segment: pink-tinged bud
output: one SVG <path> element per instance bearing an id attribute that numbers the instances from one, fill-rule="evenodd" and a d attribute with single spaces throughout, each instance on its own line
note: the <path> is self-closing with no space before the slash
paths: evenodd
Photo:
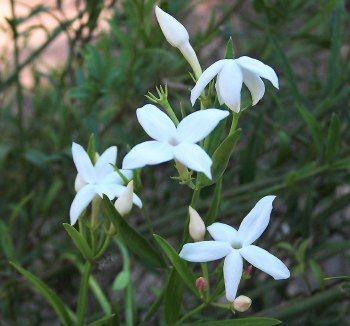
<path id="1" fill-rule="evenodd" d="M 250 265 L 246 267 L 243 272 L 243 278 L 246 280 L 250 279 L 252 275 L 253 267 L 254 266 Z"/>
<path id="2" fill-rule="evenodd" d="M 205 225 L 202 219 L 196 210 L 189 206 L 189 215 L 190 219 L 189 226 L 189 233 L 191 237 L 195 242 L 202 241 L 204 240 L 204 238 L 206 230 Z"/>
<path id="3" fill-rule="evenodd" d="M 126 215 L 131 211 L 133 203 L 133 180 L 128 183 L 128 184 L 125 190 L 121 195 L 116 201 L 114 206 L 122 217 Z"/>
<path id="4" fill-rule="evenodd" d="M 205 290 L 206 289 L 208 284 L 207 285 L 207 280 L 203 277 L 199 277 L 198 279 L 197 277 L 195 284 L 197 289 L 201 291 Z"/>
<path id="5" fill-rule="evenodd" d="M 250 307 L 252 303 L 252 300 L 248 297 L 243 295 L 239 295 L 233 302 L 233 306 L 234 310 L 241 312 L 243 312 L 247 311 Z"/>

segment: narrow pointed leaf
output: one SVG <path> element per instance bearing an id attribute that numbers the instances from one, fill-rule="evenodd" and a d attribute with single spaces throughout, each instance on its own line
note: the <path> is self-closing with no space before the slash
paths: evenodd
<path id="1" fill-rule="evenodd" d="M 90 261 L 93 260 L 93 253 L 91 249 L 86 241 L 83 237 L 74 227 L 67 223 L 63 223 L 63 226 L 73 241 L 74 243 L 85 259 Z"/>
<path id="2" fill-rule="evenodd" d="M 226 48 L 225 59 L 234 59 L 235 57 L 234 49 L 233 44 L 232 37 L 230 37 L 228 42 L 227 43 Z"/>
<path id="3" fill-rule="evenodd" d="M 326 146 L 325 157 L 328 163 L 329 162 L 333 162 L 339 152 L 341 139 L 341 124 L 338 115 L 335 113 L 333 113 L 331 119 L 330 125 L 327 137 Z"/>
<path id="4" fill-rule="evenodd" d="M 16 269 L 20 273 L 28 280 L 29 280 L 36 290 L 47 300 L 58 316 L 60 320 L 64 326 L 73 325 L 72 321 L 69 316 L 68 309 L 57 295 L 42 281 L 34 275 L 20 266 L 14 263 L 15 262 L 10 262 L 10 265 Z"/>
<path id="5" fill-rule="evenodd" d="M 90 136 L 87 151 L 88 155 L 93 165 L 94 164 L 95 164 L 96 153 L 95 146 L 95 138 L 93 132 Z"/>
<path id="6" fill-rule="evenodd" d="M 130 280 L 130 275 L 129 271 L 124 270 L 119 273 L 115 279 L 112 286 L 112 289 L 116 291 L 125 289 L 128 284 Z"/>
<path id="7" fill-rule="evenodd" d="M 113 224 L 124 243 L 129 249 L 141 258 L 144 262 L 153 267 L 165 267 L 165 264 L 161 256 L 142 235 L 132 228 L 120 215 L 116 210 L 110 200 L 104 195 L 103 201 L 104 203 L 105 213 L 111 222 Z"/>
<path id="8" fill-rule="evenodd" d="M 171 326 L 175 324 L 178 319 L 181 307 L 183 294 L 183 283 L 177 271 L 174 268 L 171 272 L 166 286 L 164 298 L 164 314 L 167 325 Z"/>
<path id="9" fill-rule="evenodd" d="M 87 325 L 90 326 L 112 326 L 119 325 L 119 323 L 115 314 L 110 314 L 112 315 L 105 316 Z"/>
<path id="10" fill-rule="evenodd" d="M 224 173 L 228 165 L 231 156 L 235 146 L 237 142 L 241 135 L 242 129 L 238 129 L 225 139 L 219 146 L 215 151 L 212 157 L 213 164 L 212 167 L 212 173 L 213 177 L 211 181 L 203 175 L 199 183 L 203 186 L 207 186 L 212 184 L 216 182 Z"/>
<path id="11" fill-rule="evenodd" d="M 154 237 L 156 241 L 162 249 L 170 261 L 181 278 L 190 290 L 191 289 L 194 294 L 198 296 L 198 292 L 196 287 L 195 286 L 195 277 L 191 271 L 188 267 L 186 262 L 180 258 L 178 254 L 175 250 L 165 239 L 158 235 L 154 235 Z"/>

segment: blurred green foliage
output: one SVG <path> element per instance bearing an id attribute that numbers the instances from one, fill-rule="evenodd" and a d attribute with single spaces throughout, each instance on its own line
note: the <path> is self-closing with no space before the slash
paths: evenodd
<path id="1" fill-rule="evenodd" d="M 271 226 L 261 241 L 266 249 L 276 252 L 292 268 L 293 278 L 284 282 L 262 282 L 258 274 L 244 284 L 245 291 L 253 300 L 252 314 L 267 315 L 285 320 L 285 325 L 345 325 L 349 322 L 349 279 L 323 280 L 328 276 L 350 275 L 350 222 L 349 218 L 350 188 L 350 112 L 349 108 L 350 88 L 349 9 L 348 2 L 337 0 L 297 0 L 291 1 L 275 0 L 192 2 L 182 0 L 162 2 L 162 7 L 185 24 L 190 31 L 192 44 L 198 53 L 204 68 L 225 55 L 225 43 L 232 36 L 236 56 L 247 55 L 258 58 L 275 68 L 280 78 L 280 89 L 277 93 L 267 84 L 267 96 L 255 107 L 245 111 L 237 126 L 243 130 L 222 186 L 224 198 L 220 210 L 221 220 L 237 226 L 245 214 L 260 197 L 267 194 L 277 195 Z M 70 153 L 71 141 L 87 145 L 90 132 L 96 135 L 96 148 L 102 151 L 109 145 L 118 145 L 120 162 L 127 149 L 145 137 L 136 121 L 135 110 L 147 102 L 144 95 L 167 82 L 171 101 L 180 113 L 179 100 L 186 111 L 190 111 L 189 90 L 193 84 L 186 63 L 179 52 L 167 44 L 154 18 L 154 0 L 111 1 L 81 0 L 81 7 L 73 19 L 59 20 L 56 28 L 47 34 L 47 38 L 24 59 L 20 55 L 30 31 L 22 27 L 29 18 L 50 14 L 52 9 L 43 5 L 32 7 L 26 17 L 18 17 L 14 11 L 1 28 L 12 36 L 13 57 L 1 56 L 0 93 L 0 303 L 0 325 L 53 325 L 54 314 L 49 307 L 9 265 L 10 260 L 21 264 L 50 285 L 71 309 L 75 305 L 81 262 L 62 226 L 68 219 L 68 212 L 74 193 L 73 187 L 75 172 Z M 134 263 L 130 267 L 128 251 L 119 243 L 94 272 L 104 291 L 114 304 L 110 307 L 101 289 L 95 283 L 89 311 L 92 317 L 113 311 L 121 323 L 139 323 L 135 316 L 144 316 L 153 325 L 169 321 L 158 308 L 163 279 L 160 272 Z M 142 172 L 144 201 L 155 231 L 164 238 L 174 237 L 174 242 L 182 231 L 189 194 L 168 176 L 175 171 L 169 164 L 159 167 L 148 167 Z M 68 58 L 61 66 L 44 73 L 38 63 L 47 48 L 60 35 L 67 35 Z M 146 239 L 151 239 L 150 227 L 136 209 L 130 221 Z M 192 320 L 211 320 L 233 317 L 227 312 L 206 308 Z M 203 193 L 198 209 L 205 216 L 215 190 L 208 186 Z M 21 82 L 20 72 L 29 66 L 35 83 L 27 89 Z M 96 28 L 102 11 L 110 13 L 109 30 L 101 32 Z M 121 259 L 116 258 L 116 247 L 123 252 L 124 268 Z M 62 10 L 65 0 L 57 1 L 55 10 Z M 18 1 L 12 0 L 8 4 L 14 9 Z M 183 305 L 194 305 L 184 298 Z M 136 280 L 132 287 L 129 282 L 130 278 Z M 125 290 L 125 298 L 117 294 Z M 205 14 L 208 20 L 198 19 Z"/>

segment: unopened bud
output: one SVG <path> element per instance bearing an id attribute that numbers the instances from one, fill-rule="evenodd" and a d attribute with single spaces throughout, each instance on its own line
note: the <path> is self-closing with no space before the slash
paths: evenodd
<path id="1" fill-rule="evenodd" d="M 208 284 L 206 279 L 203 277 L 199 277 L 200 278 L 197 278 L 195 283 L 197 290 L 198 288 L 201 292 L 202 291 L 206 289 Z"/>
<path id="2" fill-rule="evenodd" d="M 243 295 L 239 295 L 233 302 L 233 306 L 234 310 L 241 312 L 243 312 L 247 311 L 250 307 L 252 303 L 252 300 L 248 297 Z"/>
<path id="3" fill-rule="evenodd" d="M 203 241 L 205 234 L 206 230 L 205 225 L 202 219 L 196 210 L 189 206 L 189 215 L 190 219 L 189 226 L 189 233 L 191 237 L 195 242 L 202 241 Z"/>
<path id="4" fill-rule="evenodd" d="M 246 280 L 250 279 L 252 275 L 252 271 L 253 269 L 252 265 L 250 265 L 246 267 L 243 272 L 243 278 Z"/>
<path id="5" fill-rule="evenodd" d="M 156 6 L 155 11 L 158 22 L 165 37 L 169 43 L 173 46 L 178 48 L 191 66 L 195 74 L 197 79 L 202 73 L 201 67 L 196 54 L 189 42 L 189 35 L 185 27 L 178 21 L 173 17 Z"/>
<path id="6" fill-rule="evenodd" d="M 133 180 L 128 183 L 128 184 L 125 190 L 121 195 L 116 201 L 114 206 L 122 217 L 126 215 L 131 211 L 133 203 Z"/>

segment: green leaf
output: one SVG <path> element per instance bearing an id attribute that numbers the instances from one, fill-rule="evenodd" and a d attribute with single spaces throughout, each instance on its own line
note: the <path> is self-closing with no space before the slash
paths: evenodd
<path id="1" fill-rule="evenodd" d="M 321 155 L 323 148 L 323 134 L 319 124 L 312 114 L 302 106 L 298 105 L 297 107 L 298 111 L 305 123 L 309 130 L 318 154 Z"/>
<path id="2" fill-rule="evenodd" d="M 95 165 L 96 157 L 95 142 L 95 138 L 93 132 L 90 136 L 88 146 L 87 152 L 90 159 L 93 165 L 94 163 Z"/>
<path id="3" fill-rule="evenodd" d="M 265 317 L 251 317 L 247 318 L 243 318 L 227 320 L 220 321 L 204 322 L 194 323 L 194 325 L 211 326 L 271 326 L 281 324 L 281 321 L 278 320 L 273 318 Z"/>
<path id="4" fill-rule="evenodd" d="M 74 227 L 67 223 L 63 223 L 63 226 L 71 238 L 78 249 L 86 260 L 92 261 L 94 256 L 92 251 L 85 239 L 83 237 Z"/>
<path id="5" fill-rule="evenodd" d="M 8 227 L 4 222 L 0 220 L 0 240 L 1 248 L 7 259 L 13 259 L 14 255 L 13 245 L 11 237 L 11 233 Z"/>
<path id="6" fill-rule="evenodd" d="M 228 41 L 226 46 L 225 59 L 234 59 L 235 57 L 234 49 L 233 44 L 232 37 L 230 37 Z"/>
<path id="7" fill-rule="evenodd" d="M 112 286 L 112 289 L 116 291 L 125 289 L 130 280 L 130 275 L 129 271 L 124 270 L 119 273 L 115 279 Z"/>
<path id="8" fill-rule="evenodd" d="M 174 249 L 165 239 L 158 235 L 153 234 L 156 241 L 162 249 L 170 261 L 181 278 L 188 288 L 192 290 L 193 293 L 197 296 L 198 296 L 198 292 L 196 287 L 195 286 L 195 277 L 191 271 L 188 267 L 186 262 L 180 258 L 178 254 Z"/>
<path id="9" fill-rule="evenodd" d="M 325 276 L 321 268 L 317 262 L 313 260 L 310 260 L 309 263 L 312 273 L 313 273 L 318 284 L 321 289 L 324 289 L 325 285 L 324 279 L 325 280 L 324 276 Z"/>
<path id="10" fill-rule="evenodd" d="M 166 286 L 164 298 L 164 314 L 167 325 L 171 326 L 175 324 L 178 319 L 181 307 L 182 300 L 183 294 L 183 283 L 177 271 L 174 268 L 171 272 Z"/>
<path id="11" fill-rule="evenodd" d="M 219 178 L 215 186 L 215 189 L 213 197 L 210 208 L 209 209 L 204 221 L 206 225 L 210 225 L 215 222 L 219 209 L 221 201 L 222 180 L 222 178 Z"/>
<path id="12" fill-rule="evenodd" d="M 13 262 L 10 262 L 10 265 L 16 269 L 20 273 L 30 281 L 35 288 L 50 304 L 57 314 L 59 318 L 63 325 L 72 325 L 72 322 L 70 318 L 68 313 L 68 309 L 61 300 L 45 283 L 28 271 Z"/>
<path id="13" fill-rule="evenodd" d="M 327 162 L 333 162 L 336 157 L 338 153 L 340 148 L 341 134 L 341 124 L 338 115 L 334 112 L 331 117 L 330 127 L 329 128 L 326 142 L 326 146 L 325 157 Z"/>
<path id="14" fill-rule="evenodd" d="M 105 316 L 87 325 L 90 326 L 114 326 L 119 325 L 119 323 L 115 314 L 110 315 L 106 316 Z"/>
<path id="15" fill-rule="evenodd" d="M 212 167 L 212 180 L 209 180 L 204 174 L 200 180 L 200 184 L 203 186 L 207 186 L 212 184 L 216 182 L 224 173 L 228 165 L 231 156 L 235 146 L 237 142 L 241 135 L 242 129 L 238 129 L 226 138 L 219 146 L 215 151 L 212 157 L 213 164 Z"/>
<path id="16" fill-rule="evenodd" d="M 105 213 L 112 223 L 116 229 L 119 235 L 127 247 L 133 252 L 141 258 L 144 262 L 153 267 L 166 267 L 165 263 L 161 256 L 150 244 L 142 235 L 135 230 L 122 218 L 108 198 L 109 197 L 104 196 L 103 201 L 104 203 Z"/>

